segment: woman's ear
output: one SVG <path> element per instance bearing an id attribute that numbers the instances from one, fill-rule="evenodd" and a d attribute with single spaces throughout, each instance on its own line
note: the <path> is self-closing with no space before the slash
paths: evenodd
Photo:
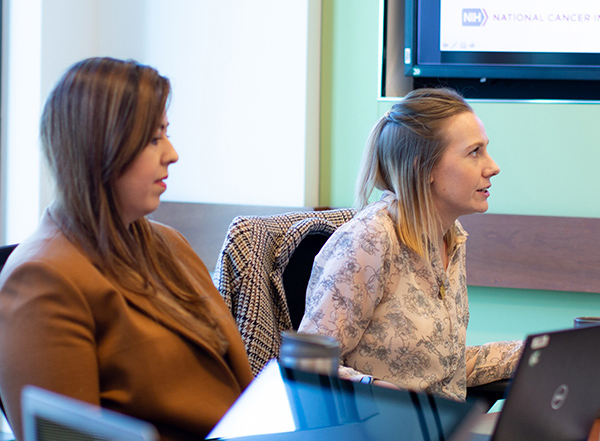
<path id="1" fill-rule="evenodd" d="M 434 183 L 436 174 L 436 166 L 435 166 L 430 170 L 429 175 L 429 181 L 430 185 Z"/>
<path id="2" fill-rule="evenodd" d="M 420 160 L 420 156 L 416 156 L 413 161 L 413 172 L 414 172 L 417 177 L 418 175 L 418 169 L 420 166 L 419 164 Z M 433 174 L 433 170 L 432 170 L 429 177 L 429 182 L 430 184 L 433 183 L 434 179 Z"/>

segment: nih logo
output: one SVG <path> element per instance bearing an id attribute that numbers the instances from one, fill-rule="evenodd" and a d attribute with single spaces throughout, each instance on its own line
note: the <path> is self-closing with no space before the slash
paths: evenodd
<path id="1" fill-rule="evenodd" d="M 484 9 L 480 8 L 468 8 L 462 10 L 462 26 L 481 26 L 485 25 L 488 17 Z"/>

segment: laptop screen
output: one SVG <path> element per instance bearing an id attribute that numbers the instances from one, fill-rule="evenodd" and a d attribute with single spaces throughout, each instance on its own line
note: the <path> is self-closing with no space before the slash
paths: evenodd
<path id="1" fill-rule="evenodd" d="M 260 435 L 262 439 L 298 439 L 322 437 L 332 440 L 341 439 L 348 441 L 354 439 L 367 440 L 399 439 L 404 440 L 459 440 L 469 429 L 471 424 L 483 410 L 477 402 L 460 403 L 424 394 L 352 382 L 337 378 L 281 367 L 276 360 L 271 360 L 217 425 L 209 435 L 207 439 L 232 440 Z"/>
<path id="2" fill-rule="evenodd" d="M 24 436 L 24 441 L 67 441 L 71 440 L 84 441 L 158 441 L 159 437 L 157 432 L 153 425 L 135 418 L 108 410 L 33 386 L 27 386 L 23 389 L 22 398 L 22 413 Z"/>
<path id="3" fill-rule="evenodd" d="M 590 430 L 594 421 L 600 414 L 600 382 L 596 380 L 600 363 L 600 325 L 584 328 L 571 328 L 528 336 L 525 342 L 523 352 L 494 433 L 492 439 L 496 441 L 529 441 L 533 439 L 542 439 L 546 441 L 563 441 L 587 439 Z"/>

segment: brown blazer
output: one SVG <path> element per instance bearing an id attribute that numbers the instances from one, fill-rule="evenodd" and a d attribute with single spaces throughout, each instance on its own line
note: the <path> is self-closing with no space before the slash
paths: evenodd
<path id="1" fill-rule="evenodd" d="M 21 438 L 20 409 L 20 391 L 25 384 L 32 384 L 146 420 L 156 425 L 164 440 L 203 439 L 253 378 L 242 341 L 234 321 L 212 282 L 206 267 L 179 233 L 163 225 L 152 223 L 155 229 L 166 236 L 180 258 L 197 277 L 198 290 L 209 298 L 213 316 L 217 317 L 229 344 L 228 352 L 222 357 L 199 336 L 156 308 L 150 301 L 110 282 L 89 259 L 64 236 L 46 211 L 37 232 L 17 248 L 10 257 L 0 276 L 0 395 L 17 439 Z"/>

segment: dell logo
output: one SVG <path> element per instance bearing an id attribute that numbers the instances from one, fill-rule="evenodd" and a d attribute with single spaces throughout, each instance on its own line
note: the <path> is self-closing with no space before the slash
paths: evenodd
<path id="1" fill-rule="evenodd" d="M 488 17 L 484 9 L 480 8 L 471 8 L 467 9 L 462 9 L 462 26 L 481 26 L 485 25 Z"/>
<path id="2" fill-rule="evenodd" d="M 557 410 L 561 408 L 564 404 L 566 400 L 569 390 L 568 385 L 564 384 L 558 387 L 554 393 L 551 400 L 551 405 L 552 409 Z"/>

